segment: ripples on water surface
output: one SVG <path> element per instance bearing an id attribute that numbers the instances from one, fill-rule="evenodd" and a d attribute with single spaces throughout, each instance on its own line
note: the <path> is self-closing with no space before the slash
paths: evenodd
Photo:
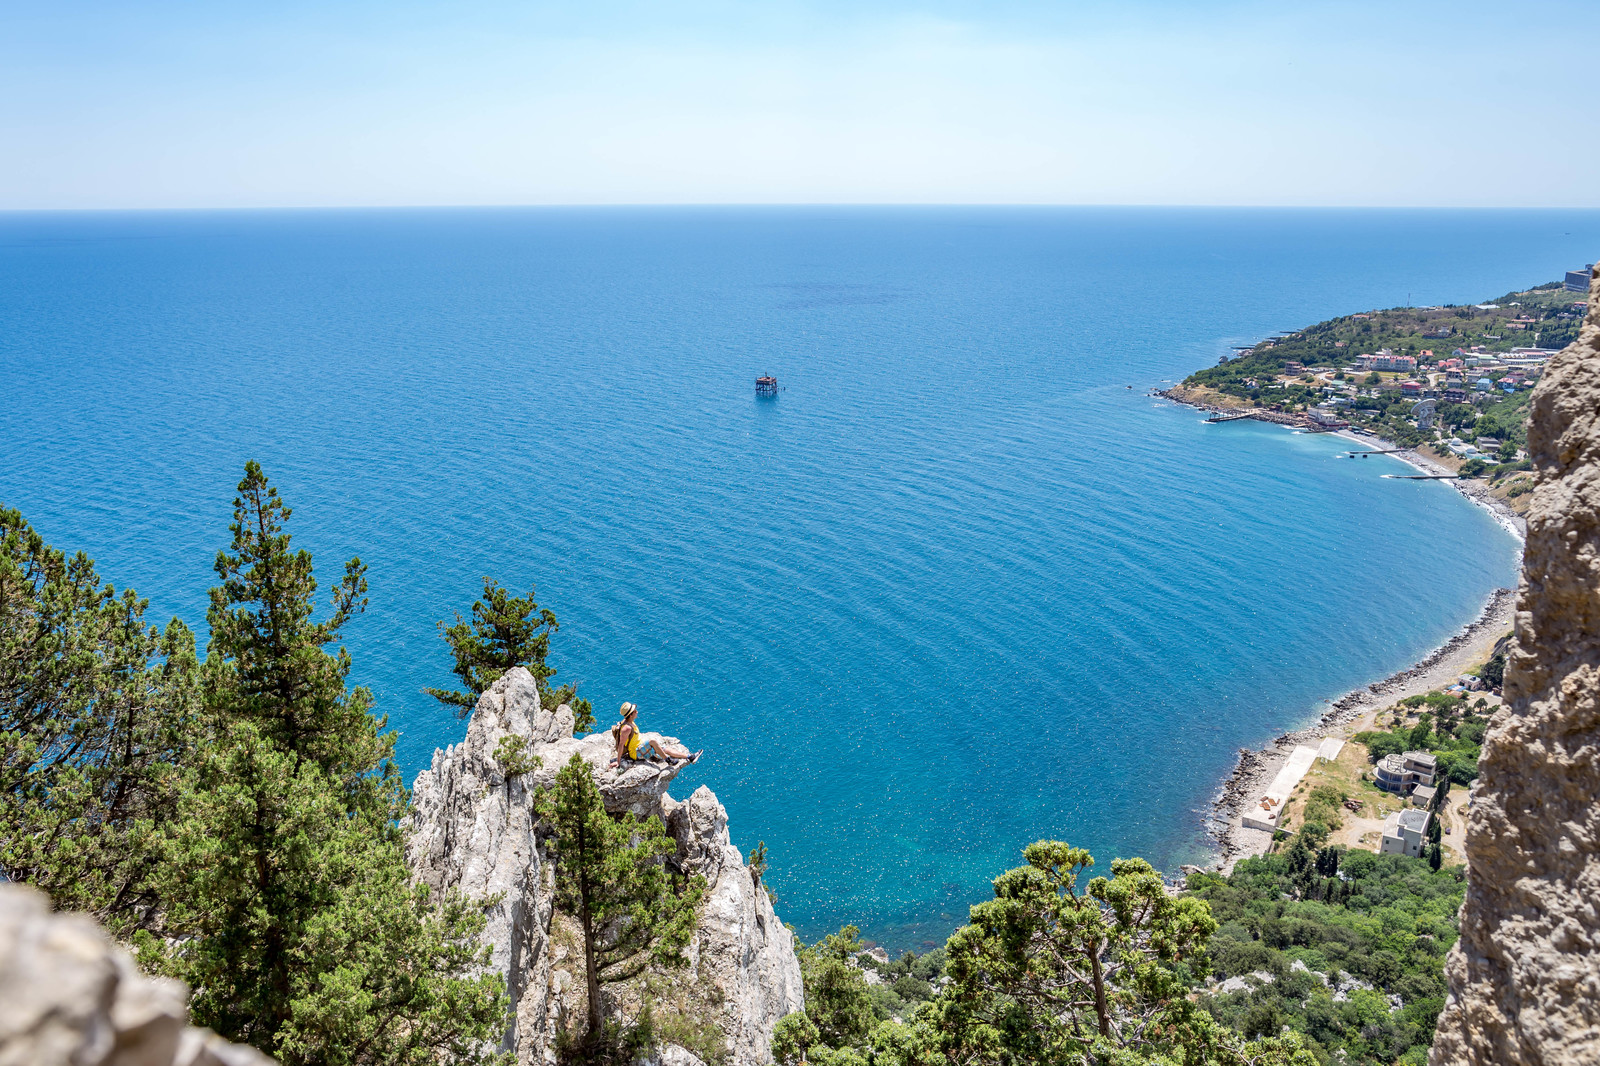
<path id="1" fill-rule="evenodd" d="M 55 543 L 89 551 L 108 575 L 197 625 L 243 461 L 259 457 L 296 510 L 298 542 L 316 551 L 326 581 L 351 553 L 371 564 L 372 609 L 348 631 L 357 671 L 399 728 L 407 779 L 464 727 L 418 691 L 449 679 L 433 621 L 469 604 L 482 573 L 538 589 L 563 622 L 552 659 L 608 715 L 623 698 L 639 702 L 646 725 L 708 749 L 676 791 L 708 783 L 729 807 L 736 844 L 769 843 L 782 914 L 810 938 L 849 919 L 897 947 L 940 941 L 1026 842 L 1046 835 L 1172 867 L 1203 853 L 1200 812 L 1237 751 L 1313 717 L 1320 701 L 1405 665 L 1475 614 L 1490 589 L 1514 580 L 1515 543 L 1444 485 L 1380 479 L 1398 464 L 1338 460 L 1341 442 L 1252 423 L 1213 426 L 1144 392 L 1267 333 L 1371 306 L 1484 299 L 1583 263 L 1600 230 L 1595 213 L 1056 210 L 678 209 L 0 216 L 0 500 L 21 508 Z M 786 388 L 777 400 L 757 401 L 752 378 L 770 371 Z"/>

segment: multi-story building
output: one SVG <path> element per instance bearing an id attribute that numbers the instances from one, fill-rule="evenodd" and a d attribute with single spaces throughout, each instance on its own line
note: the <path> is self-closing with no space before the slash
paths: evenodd
<path id="1" fill-rule="evenodd" d="M 1437 779 L 1437 759 L 1432 753 L 1419 751 L 1408 751 L 1402 754 L 1388 754 L 1378 761 L 1375 772 L 1375 782 L 1380 789 L 1405 795 L 1418 785 L 1434 786 Z"/>
<path id="2" fill-rule="evenodd" d="M 1416 858 L 1421 856 L 1431 816 L 1426 810 L 1409 809 L 1390 814 L 1385 821 L 1379 850 L 1381 854 L 1398 854 Z"/>
<path id="3" fill-rule="evenodd" d="M 1373 370 L 1385 371 L 1412 372 L 1416 369 L 1417 359 L 1411 356 L 1395 355 L 1390 349 L 1381 349 L 1378 353 L 1363 355 L 1360 360 L 1362 365 Z"/>

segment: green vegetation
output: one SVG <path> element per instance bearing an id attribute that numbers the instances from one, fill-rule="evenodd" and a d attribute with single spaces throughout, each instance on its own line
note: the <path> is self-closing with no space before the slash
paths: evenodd
<path id="1" fill-rule="evenodd" d="M 595 722 L 589 701 L 577 696 L 575 682 L 552 689 L 546 682 L 558 672 L 547 664 L 550 638 L 560 627 L 552 611 L 538 607 L 532 588 L 526 597 L 514 597 L 489 576 L 484 578 L 484 599 L 472 603 L 470 623 L 457 613 L 453 624 L 437 623 L 452 651 L 455 674 L 467 691 L 454 691 L 431 688 L 423 690 L 456 711 L 459 716 L 468 717 L 482 693 L 514 666 L 525 666 L 534 677 L 544 707 L 550 710 L 567 702 L 575 713 L 575 733 L 590 731 Z"/>
<path id="2" fill-rule="evenodd" d="M 1117 860 L 1109 877 L 1085 878 L 1094 861 L 1085 850 L 1043 840 L 1025 849 L 1026 864 L 994 880 L 995 899 L 973 906 L 968 924 L 952 935 L 940 956 L 904 957 L 891 991 L 903 1005 L 916 1004 L 905 1019 L 875 1020 L 874 998 L 860 967 L 888 968 L 866 961 L 853 926 L 801 952 L 808 1008 L 780 1022 L 774 1050 L 779 1063 L 825 1063 L 834 1066 L 923 1066 L 1104 1063 L 1200 1066 L 1249 1063 L 1312 1066 L 1318 1061 L 1293 1038 L 1267 1034 L 1250 1043 L 1220 1024 L 1189 993 L 1210 969 L 1206 945 L 1217 926 L 1203 898 L 1170 896 L 1161 878 L 1143 860 Z"/>
<path id="3" fill-rule="evenodd" d="M 1249 391 L 1244 382 L 1254 379 L 1263 384 L 1293 361 L 1307 367 L 1353 368 L 1359 355 L 1387 348 L 1397 355 L 1417 357 L 1425 350 L 1444 357 L 1456 348 L 1480 347 L 1487 353 L 1506 352 L 1517 346 L 1559 349 L 1576 338 L 1582 317 L 1571 305 L 1582 298 L 1564 291 L 1559 283 L 1548 283 L 1520 293 L 1509 293 L 1491 302 L 1492 310 L 1476 306 L 1448 306 L 1441 308 L 1396 308 L 1340 317 L 1317 323 L 1300 331 L 1258 345 L 1240 357 L 1193 374 L 1185 383 L 1207 385 L 1237 396 Z M 1377 384 L 1368 375 L 1366 384 Z"/>
<path id="4" fill-rule="evenodd" d="M 372 713 L 370 693 L 347 684 L 351 658 L 337 644 L 341 630 L 366 606 L 366 575 L 359 559 L 348 562 L 325 619 L 314 621 L 316 584 L 310 553 L 293 550 L 285 525 L 291 513 L 253 462 L 238 487 L 230 549 L 218 555 L 208 618 L 212 638 L 202 664 L 189 632 L 176 621 L 159 634 L 143 624 L 144 602 L 100 583 L 89 559 L 52 550 L 12 511 L 0 511 L 0 764 L 5 775 L 0 810 L 0 859 L 7 877 L 49 890 L 59 905 L 87 909 L 136 946 L 141 966 L 188 981 L 194 1021 L 294 1064 L 488 1062 L 506 1010 L 499 978 L 463 976 L 485 960 L 476 938 L 484 923 L 476 905 L 453 894 L 437 901 L 409 880 L 398 827 L 409 805 L 392 759 L 394 737 Z"/>
<path id="5" fill-rule="evenodd" d="M 1350 797 L 1340 788 L 1330 784 L 1320 784 L 1312 789 L 1306 800 L 1302 814 L 1301 836 L 1319 846 L 1325 840 L 1330 832 L 1342 826 L 1342 803 Z"/>
<path id="6" fill-rule="evenodd" d="M 493 756 L 507 778 L 519 776 L 541 766 L 543 761 L 538 757 L 527 754 L 525 737 L 515 735 L 506 735 L 501 738 L 497 745 Z"/>
<path id="7" fill-rule="evenodd" d="M 1190 896 L 1208 902 L 1218 927 L 1210 946 L 1217 978 L 1244 978 L 1242 991 L 1216 992 L 1202 999 L 1202 1005 L 1218 1022 L 1248 1037 L 1280 1033 L 1284 1027 L 1299 1035 L 1319 1063 L 1357 1066 L 1424 1063 L 1444 997 L 1443 957 L 1457 935 L 1456 916 L 1465 890 L 1462 867 L 1435 871 L 1423 860 L 1338 849 L 1316 849 L 1300 834 L 1284 853 L 1243 860 L 1229 877 L 1200 874 L 1190 876 Z"/>
<path id="8" fill-rule="evenodd" d="M 202 695 L 193 634 L 175 619 L 162 632 L 144 623 L 145 600 L 101 582 L 90 559 L 81 553 L 70 557 L 46 544 L 17 511 L 0 507 L 0 865 L 9 879 L 31 883 L 48 892 L 62 909 L 87 911 L 120 935 L 158 926 L 157 840 L 176 818 L 180 800 L 193 775 L 187 761 L 199 732 Z"/>
<path id="9" fill-rule="evenodd" d="M 1375 763 L 1384 756 L 1412 750 L 1431 752 L 1436 755 L 1442 776 L 1455 784 L 1468 785 L 1478 776 L 1477 764 L 1483 738 L 1488 726 L 1488 707 L 1484 700 L 1469 708 L 1466 701 L 1448 693 L 1431 692 L 1424 696 L 1413 696 L 1402 702 L 1402 706 L 1413 710 L 1427 706 L 1414 725 L 1397 727 L 1388 731 L 1368 731 L 1357 734 L 1353 739 L 1367 747 L 1370 760 Z M 1503 672 L 1503 656 L 1499 666 Z"/>
<path id="10" fill-rule="evenodd" d="M 556 904 L 576 921 L 582 933 L 587 989 L 587 1027 L 581 1040 L 567 1049 L 576 1062 L 615 1057 L 636 1043 L 625 1029 L 605 1024 L 601 987 L 637 978 L 653 967 L 678 968 L 688 964 L 683 952 L 693 934 L 697 907 L 705 889 L 703 878 L 674 878 L 662 861 L 677 849 L 659 819 L 609 816 L 588 764 L 576 753 L 558 773 L 553 790 L 538 797 L 538 811 L 550 829 L 556 873 Z"/>

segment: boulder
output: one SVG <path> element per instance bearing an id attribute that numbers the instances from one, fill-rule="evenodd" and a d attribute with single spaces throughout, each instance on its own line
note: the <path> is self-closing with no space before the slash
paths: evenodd
<path id="1" fill-rule="evenodd" d="M 250 1047 L 232 1044 L 208 1031 L 187 1026 L 188 989 L 179 981 L 147 978 L 97 924 L 85 915 L 53 914 L 48 899 L 37 890 L 23 885 L 0 884 L 0 1066 L 272 1066 L 272 1060 Z"/>

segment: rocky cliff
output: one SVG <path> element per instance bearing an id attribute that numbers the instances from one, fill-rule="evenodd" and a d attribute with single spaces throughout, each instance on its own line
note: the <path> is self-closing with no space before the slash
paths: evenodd
<path id="1" fill-rule="evenodd" d="M 1528 448 L 1537 470 L 1516 617 L 1516 637 L 1505 675 L 1506 706 L 1485 737 L 1466 838 L 1469 884 L 1461 918 L 1462 936 L 1446 962 L 1450 993 L 1430 1059 L 1434 1066 L 1450 1064 L 1591 1064 L 1600 1062 L 1600 280 L 1598 274 L 1591 286 L 1589 317 L 1577 342 L 1553 359 L 1534 395 Z"/>
<path id="2" fill-rule="evenodd" d="M 533 676 L 517 667 L 480 697 L 462 743 L 435 753 L 431 769 L 420 774 L 414 788 L 415 813 L 409 828 L 408 856 L 416 876 L 435 890 L 457 889 L 473 897 L 496 900 L 487 910 L 493 970 L 504 976 L 513 1006 L 503 1045 L 524 1065 L 553 1062 L 556 1030 L 583 1010 L 581 952 L 553 908 L 552 870 L 535 836 L 534 791 L 552 784 L 556 773 L 576 752 L 589 764 L 610 811 L 660 816 L 678 844 L 677 864 L 706 878 L 708 890 L 689 951 L 691 967 L 686 977 L 673 982 L 676 1007 L 697 1022 L 714 1021 L 730 1066 L 753 1066 L 770 1061 L 770 1037 L 776 1019 L 803 1006 L 801 976 L 791 937 L 729 839 L 726 812 L 710 790 L 702 786 L 681 804 L 667 794 L 677 769 L 645 762 L 608 769 L 613 747 L 608 732 L 575 739 L 570 709 L 542 710 Z M 507 779 L 495 754 L 505 737 L 522 737 L 525 753 L 539 758 L 538 768 Z"/>
<path id="3" fill-rule="evenodd" d="M 209 1031 L 187 1026 L 187 989 L 178 981 L 148 979 L 92 919 L 82 915 L 53 914 L 45 895 L 27 886 L 0 884 L 0 1066 L 273 1066 L 273 1061 L 251 1048 L 229 1043 Z"/>

